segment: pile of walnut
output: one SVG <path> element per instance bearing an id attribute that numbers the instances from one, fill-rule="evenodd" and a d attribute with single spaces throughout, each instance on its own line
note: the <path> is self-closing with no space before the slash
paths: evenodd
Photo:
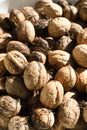
<path id="1" fill-rule="evenodd" d="M 3 130 L 87 130 L 87 0 L 80 0 L 77 4 L 71 5 L 65 0 L 59 0 L 55 3 L 51 0 L 40 0 L 36 2 L 35 7 L 28 6 L 17 9 L 13 9 L 6 15 L 0 13 L 0 128 Z"/>

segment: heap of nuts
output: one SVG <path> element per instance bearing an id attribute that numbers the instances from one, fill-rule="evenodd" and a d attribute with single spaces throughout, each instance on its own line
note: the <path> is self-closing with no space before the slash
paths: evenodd
<path id="1" fill-rule="evenodd" d="M 66 0 L 57 0 L 55 3 L 51 0 L 38 0 L 33 7 L 29 6 L 22 7 L 18 9 L 13 9 L 7 14 L 0 14 L 0 129 L 5 130 L 87 130 L 87 0 L 80 0 L 72 5 Z"/>

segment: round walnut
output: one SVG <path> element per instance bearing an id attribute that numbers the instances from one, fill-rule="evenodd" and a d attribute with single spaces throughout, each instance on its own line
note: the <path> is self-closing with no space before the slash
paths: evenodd
<path id="1" fill-rule="evenodd" d="M 20 24 L 19 23 L 24 21 L 25 19 L 25 17 L 22 12 L 17 9 L 12 9 L 10 12 L 9 16 L 12 21 L 13 21 L 16 26 L 18 25 L 16 24 Z"/>
<path id="2" fill-rule="evenodd" d="M 49 81 L 42 89 L 40 95 L 40 100 L 43 105 L 49 108 L 54 109 L 52 108 L 56 108 L 62 103 L 64 92 L 64 90 L 62 84 L 60 82 L 53 80 Z"/>
<path id="3" fill-rule="evenodd" d="M 79 67 L 79 68 L 76 69 L 76 85 L 75 86 L 78 91 L 83 92 L 87 92 L 87 69 Z"/>
<path id="4" fill-rule="evenodd" d="M 77 17 L 78 11 L 76 7 L 72 5 L 69 5 L 65 6 L 63 15 L 65 15 L 63 16 L 71 21 L 73 21 L 77 19 Z"/>
<path id="5" fill-rule="evenodd" d="M 27 60 L 23 54 L 15 50 L 8 52 L 4 58 L 4 64 L 9 73 L 14 74 L 18 74 L 22 73 L 27 65 L 28 61 Z"/>
<path id="6" fill-rule="evenodd" d="M 0 115 L 0 129 L 5 130 L 7 130 L 9 121 L 10 121 L 10 118 L 8 118 L 4 116 L 1 114 Z"/>
<path id="7" fill-rule="evenodd" d="M 9 96 L 1 96 L 0 99 L 0 113 L 4 116 L 8 118 L 12 117 L 16 115 L 20 112 L 21 108 L 21 106 L 20 101 Z"/>
<path id="8" fill-rule="evenodd" d="M 55 67 L 60 68 L 68 64 L 69 63 L 70 63 L 71 58 L 69 53 L 65 51 L 61 50 L 56 50 L 48 52 L 48 60 L 49 64 Z"/>
<path id="9" fill-rule="evenodd" d="M 44 6 L 43 5 L 43 10 L 44 14 L 50 18 L 55 18 L 61 16 L 62 16 L 63 12 L 63 10 L 61 6 L 55 3 L 52 3 L 48 4 Z"/>
<path id="10" fill-rule="evenodd" d="M 16 34 L 19 41 L 27 43 L 25 42 L 32 42 L 34 40 L 35 36 L 35 30 L 33 25 L 30 21 L 26 20 L 22 22 L 17 25 L 16 30 Z"/>
<path id="11" fill-rule="evenodd" d="M 64 17 L 59 17 L 52 19 L 49 21 L 48 28 L 49 35 L 55 38 L 58 37 L 60 37 L 67 33 L 70 29 L 71 25 L 70 21 L 66 18 Z"/>
<path id="12" fill-rule="evenodd" d="M 80 44 L 82 45 L 77 45 L 73 50 L 72 55 L 73 53 L 73 57 L 77 63 L 79 65 L 83 67 L 86 67 L 87 69 L 87 45 L 85 44 Z"/>
<path id="13" fill-rule="evenodd" d="M 31 115 L 31 119 L 32 125 L 36 130 L 38 127 L 38 130 L 42 130 L 51 128 L 53 126 L 55 119 L 54 115 L 52 111 L 46 108 L 36 108 L 34 109 L 33 110 Z"/>
<path id="14" fill-rule="evenodd" d="M 84 28 L 77 36 L 77 43 L 80 44 L 87 44 L 87 28 Z"/>
<path id="15" fill-rule="evenodd" d="M 30 21 L 34 24 L 35 23 L 39 20 L 39 15 L 33 7 L 29 6 L 25 6 L 25 7 L 20 8 L 20 11 L 24 14 L 25 18 L 25 19 Z"/>
<path id="16" fill-rule="evenodd" d="M 69 91 L 70 90 L 75 86 L 76 82 L 76 75 L 75 71 L 71 65 L 66 65 L 68 66 L 65 66 L 59 69 L 56 74 L 54 78 L 54 79 L 58 81 L 63 85 L 64 89 L 64 91 Z"/>
<path id="17" fill-rule="evenodd" d="M 29 96 L 31 93 L 25 86 L 23 79 L 21 77 L 12 75 L 12 76 L 7 77 L 6 81 L 5 86 L 7 93 L 18 97 L 21 98 L 25 98 L 29 97 Z"/>
<path id="18" fill-rule="evenodd" d="M 72 98 L 68 99 L 65 103 L 61 104 L 61 105 L 58 112 L 57 117 L 61 125 L 66 128 L 70 129 L 74 128 L 77 123 L 79 119 L 80 113 L 80 108 L 78 103 L 75 99 Z"/>
<path id="19" fill-rule="evenodd" d="M 29 90 L 36 91 L 34 90 L 39 90 L 46 84 L 50 77 L 46 70 L 45 66 L 40 62 L 34 61 L 31 62 L 30 61 L 25 69 L 24 74 L 24 82 L 26 86 Z"/>
<path id="20" fill-rule="evenodd" d="M 25 57 L 29 58 L 30 52 L 30 50 L 28 46 L 23 43 L 19 41 L 14 40 L 16 41 L 13 40 L 11 41 L 7 44 L 7 49 L 6 47 L 7 52 L 14 50 L 16 50 L 22 53 Z"/>
<path id="21" fill-rule="evenodd" d="M 16 116 L 15 116 L 11 118 L 8 124 L 8 130 L 32 130 L 30 129 L 29 128 L 28 122 L 26 117 Z"/>

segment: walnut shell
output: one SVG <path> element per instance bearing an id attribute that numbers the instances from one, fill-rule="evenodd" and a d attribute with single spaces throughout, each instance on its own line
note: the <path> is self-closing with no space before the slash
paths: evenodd
<path id="1" fill-rule="evenodd" d="M 33 109 L 31 116 L 32 125 L 33 125 L 36 130 L 38 128 L 40 130 L 48 129 L 52 127 L 54 123 L 55 119 L 54 115 L 52 111 L 46 108 L 35 108 L 37 109 Z"/>
<path id="2" fill-rule="evenodd" d="M 68 100 L 63 104 L 61 104 L 61 105 L 58 112 L 57 117 L 58 115 L 58 119 L 61 125 L 66 128 L 70 129 L 74 128 L 77 123 L 79 119 L 80 113 L 80 108 L 78 103 L 75 99 L 71 98 Z"/>
<path id="3" fill-rule="evenodd" d="M 25 6 L 25 7 L 20 8 L 20 10 L 24 15 L 26 20 L 32 21 L 30 22 L 33 24 L 35 24 L 39 19 L 39 15 L 33 7 L 29 6 Z"/>
<path id="4" fill-rule="evenodd" d="M 43 9 L 44 15 L 48 16 L 50 18 L 55 18 L 61 16 L 62 16 L 63 12 L 62 7 L 59 5 L 55 3 L 50 3 L 52 4 L 47 4 L 43 6 Z"/>
<path id="5" fill-rule="evenodd" d="M 11 118 L 8 124 L 8 130 L 25 130 L 26 129 L 27 130 L 32 130 L 30 129 L 29 129 L 28 120 L 27 122 L 27 117 L 15 116 Z"/>
<path id="6" fill-rule="evenodd" d="M 49 22 L 48 27 L 48 32 L 50 36 L 54 37 L 54 38 L 63 36 L 65 34 L 70 30 L 71 24 L 69 20 L 67 18 L 63 17 L 58 17 L 53 19 L 52 18 Z"/>
<path id="7" fill-rule="evenodd" d="M 18 25 L 16 24 L 20 24 L 19 23 L 24 21 L 25 19 L 25 17 L 21 11 L 17 9 L 12 9 L 10 12 L 9 16 L 12 21 L 13 21 L 16 26 Z"/>
<path id="8" fill-rule="evenodd" d="M 0 113 L 4 116 L 8 118 L 12 117 L 16 115 L 20 112 L 21 108 L 21 106 L 20 101 L 9 96 L 1 96 L 0 99 Z"/>
<path id="9" fill-rule="evenodd" d="M 78 65 L 83 67 L 87 68 L 87 45 L 85 44 L 80 44 L 82 45 L 77 45 L 73 50 L 72 52 L 73 56 L 73 57 Z"/>
<path id="10" fill-rule="evenodd" d="M 45 67 L 41 62 L 33 61 L 31 63 L 30 61 L 25 69 L 24 74 L 24 82 L 26 86 L 29 90 L 36 91 L 34 90 L 39 90 L 47 83 L 48 79 L 48 75 Z"/>
<path id="11" fill-rule="evenodd" d="M 7 51 L 8 52 L 14 50 L 16 50 L 20 52 L 27 58 L 29 58 L 30 52 L 30 50 L 28 46 L 23 43 L 19 41 L 14 40 L 16 41 L 13 40 L 9 42 L 6 49 Z"/>
<path id="12" fill-rule="evenodd" d="M 54 78 L 56 80 L 60 82 L 63 86 L 64 87 L 64 91 L 68 91 L 74 87 L 76 83 L 76 75 L 75 71 L 71 65 L 66 65 L 68 66 L 65 66 L 59 69 L 56 74 Z"/>
<path id="13" fill-rule="evenodd" d="M 8 52 L 4 58 L 4 64 L 9 73 L 14 74 L 18 74 L 22 73 L 27 65 L 28 62 L 25 56 L 21 53 L 15 50 Z"/>
<path id="14" fill-rule="evenodd" d="M 62 103 L 64 91 L 62 84 L 60 82 L 53 80 L 49 81 L 42 89 L 40 95 L 40 100 L 43 105 L 47 107 L 52 109 L 55 108 L 56 108 Z"/>
<path id="15" fill-rule="evenodd" d="M 7 93 L 18 97 L 19 98 L 24 98 L 24 99 L 28 97 L 30 97 L 28 96 L 32 93 L 25 87 L 25 85 L 22 78 L 18 76 L 10 75 L 12 76 L 7 77 L 6 81 L 5 86 Z"/>
<path id="16" fill-rule="evenodd" d="M 16 34 L 19 41 L 24 42 L 33 42 L 33 41 L 35 37 L 35 30 L 33 25 L 30 21 L 26 20 L 22 22 L 17 25 L 16 30 Z"/>
<path id="17" fill-rule="evenodd" d="M 66 65 L 70 62 L 70 54 L 68 52 L 61 50 L 56 50 L 48 52 L 48 60 L 49 64 L 58 68 L 60 68 Z"/>

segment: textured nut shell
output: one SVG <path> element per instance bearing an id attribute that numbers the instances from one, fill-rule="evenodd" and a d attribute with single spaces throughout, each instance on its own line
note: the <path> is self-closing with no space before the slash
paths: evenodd
<path id="1" fill-rule="evenodd" d="M 52 127 L 54 123 L 55 119 L 54 115 L 52 111 L 46 108 L 37 108 L 33 110 L 31 117 L 32 122 L 33 126 L 37 129 L 38 128 L 40 130 L 48 129 Z"/>
<path id="2" fill-rule="evenodd" d="M 24 129 L 29 130 L 30 130 L 28 124 L 27 118 L 25 117 L 17 116 L 15 116 L 11 118 L 8 124 L 8 130 L 26 130 Z"/>
<path id="3" fill-rule="evenodd" d="M 55 18 L 59 16 L 62 16 L 63 12 L 62 7 L 59 5 L 55 3 L 51 3 L 51 4 L 44 5 L 43 7 L 43 11 L 45 15 L 51 18 Z"/>
<path id="4" fill-rule="evenodd" d="M 78 102 L 74 99 L 70 98 L 70 99 L 65 102 L 65 103 L 61 105 L 58 113 L 58 117 L 60 124 L 66 128 L 70 128 L 70 129 L 74 127 L 75 127 L 75 126 L 78 121 L 80 114 L 80 110 Z"/>
<path id="5" fill-rule="evenodd" d="M 76 71 L 77 80 L 76 81 L 76 85 L 75 86 L 78 91 L 83 92 L 87 92 L 87 70 L 84 68 L 77 68 Z"/>
<path id="6" fill-rule="evenodd" d="M 77 63 L 79 65 L 83 67 L 86 67 L 87 69 L 87 45 L 85 44 L 80 44 L 82 45 L 77 45 L 73 50 L 72 55 L 73 53 L 73 57 Z"/>
<path id="7" fill-rule="evenodd" d="M 27 65 L 28 61 L 27 63 L 27 60 L 23 54 L 15 50 L 8 52 L 4 58 L 4 64 L 9 73 L 14 74 L 18 74 L 22 73 Z"/>
<path id="8" fill-rule="evenodd" d="M 79 10 L 79 15 L 82 20 L 86 22 L 87 22 L 87 4 L 86 6 L 82 6 Z"/>
<path id="9" fill-rule="evenodd" d="M 48 61 L 50 65 L 55 66 L 58 68 L 62 68 L 60 67 L 67 65 L 69 63 L 70 59 L 70 54 L 68 52 L 61 50 L 56 50 L 48 52 Z"/>
<path id="10" fill-rule="evenodd" d="M 51 109 L 56 108 L 62 103 L 64 91 L 62 84 L 60 82 L 53 80 L 49 81 L 42 89 L 40 95 L 40 100 L 43 105 L 49 108 L 53 108 Z"/>
<path id="11" fill-rule="evenodd" d="M 35 30 L 33 25 L 30 21 L 26 20 L 18 24 L 18 26 L 16 28 L 16 32 L 18 40 L 22 42 L 32 42 L 34 40 L 35 36 Z"/>
<path id="12" fill-rule="evenodd" d="M 4 116 L 8 118 L 16 115 L 20 112 L 21 108 L 21 104 L 20 104 L 19 100 L 17 100 L 9 96 L 1 96 L 0 99 L 0 111 L 2 114 Z"/>
<path id="13" fill-rule="evenodd" d="M 56 18 L 55 18 L 49 21 L 48 27 L 48 31 L 49 35 L 56 38 L 56 37 L 60 37 L 67 33 L 70 29 L 71 25 L 70 21 L 66 18 L 62 17 L 58 17 Z"/>
<path id="14" fill-rule="evenodd" d="M 60 82 L 63 86 L 65 91 L 68 91 L 74 87 L 76 82 L 76 75 L 75 71 L 71 65 L 66 65 L 68 66 L 65 66 L 59 69 L 56 74 L 54 78 L 56 80 Z"/>
<path id="15" fill-rule="evenodd" d="M 29 90 L 31 90 L 36 91 L 34 90 L 39 90 L 43 87 L 41 86 L 44 86 L 48 80 L 47 77 L 47 72 L 44 65 L 42 63 L 34 61 L 33 61 L 29 63 L 25 69 L 24 74 L 24 82 L 26 86 Z"/>
<path id="16" fill-rule="evenodd" d="M 8 128 L 8 125 L 10 118 L 8 118 L 4 116 L 1 114 L 0 115 L 0 129 L 4 129 L 4 130 Z"/>
<path id="17" fill-rule="evenodd" d="M 84 28 L 77 36 L 77 43 L 80 44 L 87 44 L 87 28 Z"/>

